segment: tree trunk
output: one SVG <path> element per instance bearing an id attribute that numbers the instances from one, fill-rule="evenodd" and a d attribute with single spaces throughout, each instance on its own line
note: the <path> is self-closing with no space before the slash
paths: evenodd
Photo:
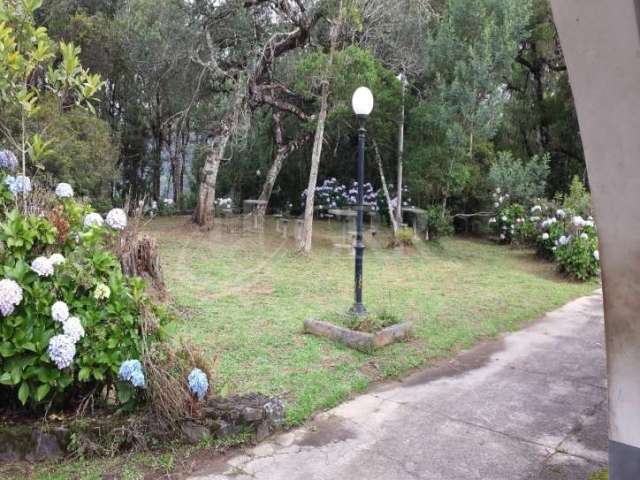
<path id="1" fill-rule="evenodd" d="M 286 144 L 284 143 L 282 123 L 282 111 L 274 111 L 272 115 L 273 123 L 274 145 L 272 155 L 272 163 L 264 182 L 262 191 L 258 200 L 266 201 L 268 205 L 272 192 L 274 186 L 286 158 L 306 143 L 310 135 L 306 133 Z M 260 210 L 260 214 L 264 215 L 266 212 L 266 205 L 265 208 Z"/>
<path id="2" fill-rule="evenodd" d="M 211 149 L 203 167 L 196 208 L 193 214 L 193 221 L 200 226 L 212 229 L 214 216 L 214 208 L 216 185 L 217 177 L 226 146 L 231 136 L 231 129 L 227 126 L 223 126 L 217 136 L 213 141 Z"/>
<path id="3" fill-rule="evenodd" d="M 405 89 L 404 78 L 403 76 L 401 80 L 402 84 L 402 98 L 400 122 L 399 123 L 397 165 L 397 194 L 396 217 L 396 224 L 399 225 L 403 223 L 402 204 L 403 174 L 403 164 L 404 142 L 405 100 L 404 102 Z"/>
<path id="4" fill-rule="evenodd" d="M 272 126 L 273 138 L 272 163 L 266 176 L 262 191 L 259 197 L 259 200 L 268 202 L 277 178 L 281 169 L 284 160 L 283 141 L 282 112 L 274 109 L 272 112 Z M 262 213 L 266 213 L 266 206 L 264 210 Z"/>
<path id="5" fill-rule="evenodd" d="M 306 254 L 310 253 L 312 245 L 312 237 L 313 221 L 315 189 L 317 181 L 319 166 L 322 150 L 326 120 L 328 109 L 329 81 L 325 79 L 322 84 L 321 105 L 314 141 L 309 179 L 307 190 L 304 218 L 299 248 L 301 252 Z"/>
<path id="6" fill-rule="evenodd" d="M 382 184 L 383 191 L 387 205 L 390 219 L 392 226 L 394 237 L 395 237 L 398 231 L 398 223 L 393 211 L 391 204 L 391 200 L 384 173 L 382 159 L 378 148 L 377 143 L 374 139 L 373 143 Z"/>
<path id="7" fill-rule="evenodd" d="M 328 99 L 330 90 L 329 75 L 333 64 L 333 60 L 341 27 L 342 19 L 342 0 L 338 1 L 338 17 L 330 32 L 330 47 L 329 56 L 322 81 L 321 92 L 321 103 L 317 126 L 314 139 L 310 172 L 306 200 L 303 225 L 301 233 L 299 248 L 301 252 L 306 254 L 310 253 L 312 244 L 313 217 L 314 209 L 315 191 L 324 138 L 324 132 L 328 110 Z"/>
<path id="8" fill-rule="evenodd" d="M 176 128 L 175 135 L 175 142 L 174 149 L 171 160 L 172 166 L 173 188 L 173 197 L 177 210 L 182 210 L 183 182 L 184 174 L 185 152 L 188 142 L 189 136 L 188 132 L 184 132 L 182 128 Z"/>
<path id="9" fill-rule="evenodd" d="M 272 191 L 283 164 L 286 157 L 286 152 L 284 152 L 282 148 L 278 148 L 274 154 L 271 166 L 268 172 L 263 185 L 262 191 L 259 197 L 259 200 L 269 202 Z M 266 206 L 264 210 L 266 211 Z"/>

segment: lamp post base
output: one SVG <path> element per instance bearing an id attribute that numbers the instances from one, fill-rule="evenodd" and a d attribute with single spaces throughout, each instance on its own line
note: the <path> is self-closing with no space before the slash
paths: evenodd
<path id="1" fill-rule="evenodd" d="M 349 313 L 353 315 L 355 315 L 359 317 L 365 317 L 369 314 L 368 313 L 365 307 L 362 303 L 354 303 L 354 305 L 349 309 Z"/>

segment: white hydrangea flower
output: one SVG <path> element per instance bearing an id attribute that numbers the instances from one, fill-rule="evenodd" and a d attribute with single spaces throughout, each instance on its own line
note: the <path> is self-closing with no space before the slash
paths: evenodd
<path id="1" fill-rule="evenodd" d="M 489 224 L 491 224 L 496 223 L 496 219 L 495 217 L 491 217 L 489 220 Z"/>
<path id="2" fill-rule="evenodd" d="M 9 279 L 2 279 L 0 282 L 0 313 L 5 317 L 12 314 L 16 306 L 20 304 L 23 298 L 23 291 L 19 284 L 13 280 Z"/>
<path id="3" fill-rule="evenodd" d="M 107 299 L 110 297 L 111 291 L 109 287 L 105 284 L 103 283 L 99 283 L 96 287 L 94 291 L 94 298 L 97 300 Z"/>
<path id="4" fill-rule="evenodd" d="M 496 188 L 496 193 L 500 194 L 501 192 L 501 188 L 499 187 Z"/>
<path id="5" fill-rule="evenodd" d="M 92 212 L 92 213 L 87 214 L 84 219 L 84 226 L 88 228 L 93 226 L 100 227 L 104 224 L 104 221 L 102 217 L 99 213 Z"/>
<path id="6" fill-rule="evenodd" d="M 506 239 L 506 235 L 503 233 L 501 233 L 500 236 L 500 240 L 504 240 Z"/>
<path id="7" fill-rule="evenodd" d="M 545 232 L 544 234 L 543 232 L 542 239 L 543 240 L 548 240 L 549 238 L 549 234 Z"/>
<path id="8" fill-rule="evenodd" d="M 494 205 L 495 208 L 499 208 L 500 204 L 499 202 L 495 202 Z"/>
<path id="9" fill-rule="evenodd" d="M 566 213 L 562 209 L 558 209 L 556 212 L 556 216 L 559 218 L 563 219 L 565 217 Z"/>
<path id="10" fill-rule="evenodd" d="M 65 262 L 65 259 L 63 255 L 59 253 L 55 253 L 50 256 L 49 257 L 49 261 L 55 266 L 59 265 Z"/>
<path id="11" fill-rule="evenodd" d="M 592 220 L 585 220 L 587 221 L 583 221 L 583 226 L 586 227 L 594 227 L 595 225 L 594 221 Z"/>
<path id="12" fill-rule="evenodd" d="M 507 218 L 504 214 L 501 218 L 501 220 L 506 222 L 507 220 Z"/>
<path id="13" fill-rule="evenodd" d="M 588 240 L 588 236 L 587 234 L 583 232 L 580 236 L 580 238 L 584 240 Z"/>
<path id="14" fill-rule="evenodd" d="M 53 319 L 58 322 L 62 323 L 66 322 L 69 317 L 70 313 L 69 314 L 69 309 L 66 303 L 62 301 L 56 301 L 51 308 L 51 314 Z"/>
<path id="15" fill-rule="evenodd" d="M 584 219 L 580 216 L 575 216 L 572 218 L 572 222 L 574 226 L 578 227 L 582 227 L 584 223 Z"/>
<path id="16" fill-rule="evenodd" d="M 600 260 L 599 251 L 597 250 L 596 249 L 593 253 L 594 258 L 598 261 Z"/>
<path id="17" fill-rule="evenodd" d="M 542 212 L 542 207 L 540 205 L 536 205 L 531 208 L 531 213 Z"/>
<path id="18" fill-rule="evenodd" d="M 70 316 L 63 324 L 63 330 L 64 334 L 70 337 L 74 342 L 74 343 L 78 342 L 81 338 L 85 336 L 85 332 L 83 327 L 79 318 L 74 316 Z"/>
<path id="19" fill-rule="evenodd" d="M 67 183 L 60 183 L 56 186 L 55 190 L 55 194 L 60 198 L 70 198 L 74 196 L 74 194 L 73 189 L 71 185 Z"/>
<path id="20" fill-rule="evenodd" d="M 56 335 L 49 340 L 48 349 L 47 349 L 50 359 L 56 364 L 57 368 L 61 370 L 70 366 L 73 362 L 76 352 L 75 343 L 71 337 L 64 335 Z"/>
<path id="21" fill-rule="evenodd" d="M 558 239 L 558 244 L 562 246 L 564 246 L 568 244 L 569 242 L 569 237 L 568 237 L 564 235 Z"/>
<path id="22" fill-rule="evenodd" d="M 127 216 L 124 210 L 118 208 L 114 208 L 107 214 L 106 221 L 107 225 L 112 228 L 118 230 L 123 230 L 127 225 Z"/>
<path id="23" fill-rule="evenodd" d="M 48 277 L 54 275 L 54 267 L 52 262 L 46 257 L 40 256 L 33 260 L 31 265 L 31 269 L 35 272 L 41 277 Z"/>

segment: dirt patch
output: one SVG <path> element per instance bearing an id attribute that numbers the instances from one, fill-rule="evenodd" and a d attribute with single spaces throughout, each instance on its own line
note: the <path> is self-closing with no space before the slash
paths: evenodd
<path id="1" fill-rule="evenodd" d="M 355 438 L 354 432 L 345 425 L 345 420 L 331 414 L 330 416 L 322 417 L 311 422 L 307 428 L 308 431 L 298 444 L 300 446 L 320 447 L 332 443 L 344 441 Z"/>

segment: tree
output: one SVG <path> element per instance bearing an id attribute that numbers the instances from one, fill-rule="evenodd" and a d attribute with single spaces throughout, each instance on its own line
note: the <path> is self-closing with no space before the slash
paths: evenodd
<path id="1" fill-rule="evenodd" d="M 53 93 L 58 100 L 59 114 L 74 106 L 94 111 L 91 101 L 103 84 L 99 75 L 91 75 L 79 62 L 80 49 L 71 43 L 60 42 L 57 46 L 49 37 L 46 28 L 36 25 L 34 17 L 36 11 L 42 4 L 42 0 L 6 0 L 0 6 L 0 126 L 3 140 L 20 154 L 23 175 L 27 175 L 27 158 L 31 167 L 42 167 L 42 161 L 48 152 L 50 143 L 56 139 L 45 140 L 40 131 L 29 131 L 28 120 L 38 113 L 45 93 Z"/>
<path id="2" fill-rule="evenodd" d="M 356 129 L 350 98 L 357 87 L 367 85 L 375 94 L 375 107 L 367 126 L 370 138 L 376 139 L 377 143 L 388 144 L 393 135 L 395 120 L 400 104 L 400 93 L 397 80 L 392 72 L 386 68 L 366 50 L 353 45 L 334 51 L 333 55 L 319 51 L 308 54 L 300 64 L 297 88 L 310 100 L 320 101 L 320 114 L 325 113 L 325 120 L 322 125 L 322 136 L 318 135 L 317 125 L 314 145 L 319 148 L 313 152 L 318 156 L 312 155 L 305 205 L 305 223 L 299 249 L 307 254 L 311 249 L 312 227 L 315 191 L 322 152 L 322 143 L 330 142 L 330 137 L 334 137 L 334 151 L 341 147 L 345 151 L 347 146 L 342 145 L 340 136 L 344 136 L 346 127 L 348 134 L 354 139 Z M 328 95 L 324 103 L 322 85 L 326 85 L 325 79 L 330 80 L 330 90 L 324 90 Z M 344 158 L 350 158 L 355 152 L 350 144 Z M 346 164 L 355 167 L 355 162 Z M 320 98 L 316 95 L 319 87 Z"/>
<path id="3" fill-rule="evenodd" d="M 419 82 L 423 85 L 425 99 L 411 113 L 412 124 L 409 134 L 408 161 L 414 188 L 426 199 L 439 201 L 444 209 L 450 197 L 460 195 L 470 184 L 481 162 L 487 163 L 491 156 L 492 144 L 503 117 L 502 112 L 509 99 L 504 84 L 504 78 L 509 73 L 529 17 L 529 3 L 512 0 L 448 0 L 445 12 L 427 41 L 427 55 L 425 71 Z"/>
<path id="4" fill-rule="evenodd" d="M 578 175 L 586 182 L 586 170 L 579 129 L 566 67 L 549 5 L 546 0 L 533 0 L 532 14 L 526 26 L 526 35 L 521 39 L 511 73 L 505 77 L 510 99 L 505 110 L 505 118 L 497 141 L 500 149 L 510 149 L 518 156 L 530 157 L 548 152 L 551 156 L 550 167 L 551 171 L 548 195 L 566 191 L 573 176 Z"/>
<path id="5" fill-rule="evenodd" d="M 95 207 L 108 209 L 111 205 L 112 189 L 114 182 L 118 180 L 120 173 L 117 167 L 118 155 L 118 143 L 108 123 L 83 109 L 74 106 L 60 115 L 55 99 L 50 96 L 41 99 L 41 107 L 28 123 L 30 130 L 46 132 L 48 137 L 55 139 L 49 146 L 47 155 L 41 160 L 44 171 L 58 180 L 72 184 L 76 195 L 89 197 Z"/>
<path id="6" fill-rule="evenodd" d="M 197 62 L 207 69 L 210 79 L 222 94 L 218 112 L 219 118 L 213 126 L 210 150 L 202 170 L 196 208 L 193 215 L 194 222 L 202 226 L 211 227 L 213 222 L 216 183 L 221 163 L 230 140 L 246 129 L 249 119 L 249 108 L 258 104 L 264 104 L 287 111 L 297 111 L 296 107 L 277 100 L 272 94 L 274 87 L 270 82 L 270 69 L 276 58 L 307 44 L 314 20 L 299 0 L 274 1 L 270 0 L 247 0 L 242 4 L 236 1 L 229 1 L 207 7 L 203 15 L 204 28 L 202 45 L 198 53 Z M 274 11 L 277 15 L 277 21 L 272 20 Z"/>

